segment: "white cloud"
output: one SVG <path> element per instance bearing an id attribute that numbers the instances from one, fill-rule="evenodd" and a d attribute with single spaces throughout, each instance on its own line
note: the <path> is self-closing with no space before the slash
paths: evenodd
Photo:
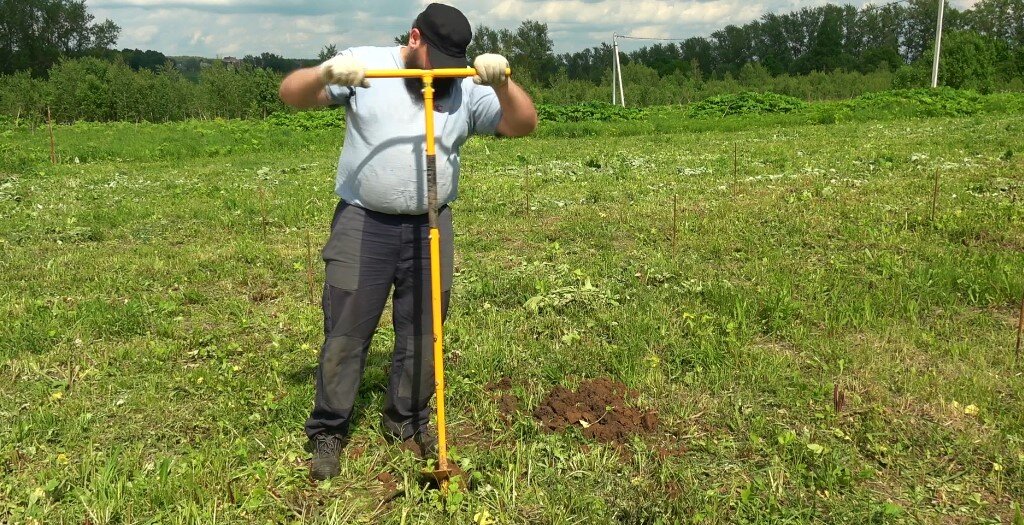
<path id="1" fill-rule="evenodd" d="M 123 31 L 123 38 L 126 37 L 132 41 L 142 45 L 151 43 L 160 30 L 158 26 L 154 24 L 146 25 L 127 28 Z"/>

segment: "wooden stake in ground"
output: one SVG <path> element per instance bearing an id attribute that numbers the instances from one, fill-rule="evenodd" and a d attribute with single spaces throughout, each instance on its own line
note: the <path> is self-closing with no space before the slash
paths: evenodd
<path id="1" fill-rule="evenodd" d="M 49 131 L 50 145 L 50 154 L 51 164 L 56 164 L 55 143 L 52 126 L 50 109 L 51 108 L 47 107 L 47 122 Z"/>
<path id="2" fill-rule="evenodd" d="M 733 174 L 734 178 L 738 176 L 738 144 L 734 142 L 734 153 Z"/>
<path id="3" fill-rule="evenodd" d="M 934 182 L 933 197 L 932 202 L 930 220 L 931 224 L 934 225 L 936 214 L 937 204 L 939 192 L 939 179 L 940 175 L 937 167 L 935 171 Z"/>
<path id="4" fill-rule="evenodd" d="M 529 174 L 527 171 L 524 177 L 525 208 L 526 217 L 529 217 L 531 212 L 530 209 L 530 195 L 529 178 Z"/>
<path id="5" fill-rule="evenodd" d="M 1019 359 L 1020 353 L 1022 346 L 1022 334 L 1024 334 L 1024 294 L 1022 294 L 1022 297 L 1020 309 L 1016 343 L 1015 352 L 1015 359 Z"/>
<path id="6" fill-rule="evenodd" d="M 846 404 L 845 392 L 838 382 L 834 383 L 833 396 L 834 409 L 837 414 L 841 413 L 845 410 Z"/>
<path id="7" fill-rule="evenodd" d="M 260 196 L 261 221 L 262 227 L 262 232 L 264 240 L 266 240 L 267 234 L 267 223 L 266 200 L 266 193 L 264 188 L 260 188 L 259 192 Z"/>
<path id="8" fill-rule="evenodd" d="M 673 252 L 674 254 L 676 246 L 677 228 L 677 195 L 673 194 L 672 236 L 671 240 Z"/>
<path id="9" fill-rule="evenodd" d="M 316 306 L 316 297 L 313 273 L 312 252 L 312 247 L 310 233 L 308 229 L 306 231 L 306 247 L 307 259 L 306 257 L 307 278 L 310 297 L 312 305 Z"/>

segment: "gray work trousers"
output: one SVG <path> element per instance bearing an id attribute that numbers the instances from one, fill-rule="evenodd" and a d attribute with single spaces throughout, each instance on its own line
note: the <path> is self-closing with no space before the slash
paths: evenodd
<path id="1" fill-rule="evenodd" d="M 425 428 L 429 421 L 429 402 L 434 392 L 432 314 L 430 283 L 429 228 L 427 215 L 391 215 L 372 211 L 341 201 L 337 207 L 332 222 L 330 237 L 322 252 L 327 269 L 322 301 L 325 340 L 321 350 L 315 381 L 316 392 L 313 410 L 305 424 L 305 432 L 310 438 L 322 432 L 346 434 L 372 338 L 392 289 L 393 321 L 395 341 L 382 417 L 384 428 L 402 440 Z M 446 206 L 439 209 L 439 227 L 441 234 L 442 320 L 447 313 L 452 279 L 454 250 L 451 210 Z"/>

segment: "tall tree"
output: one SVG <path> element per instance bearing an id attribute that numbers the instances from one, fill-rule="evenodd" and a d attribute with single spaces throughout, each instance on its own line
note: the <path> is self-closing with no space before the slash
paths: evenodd
<path id="1" fill-rule="evenodd" d="M 526 72 L 533 78 L 542 82 L 547 82 L 557 69 L 556 61 L 553 52 L 553 43 L 548 34 L 548 28 L 547 24 L 532 20 L 523 21 L 512 36 L 512 52 L 509 58 L 513 68 Z"/>
<path id="2" fill-rule="evenodd" d="M 336 44 L 332 43 L 329 43 L 322 48 L 318 54 L 318 60 L 322 62 L 334 57 L 338 54 L 338 50 Z"/>
<path id="3" fill-rule="evenodd" d="M 1024 46 L 1024 0 L 981 0 L 975 4 L 973 8 L 965 14 L 965 24 L 979 34 L 1003 41 L 1010 47 Z"/>
<path id="4" fill-rule="evenodd" d="M 815 10 L 820 17 L 815 27 L 809 29 L 813 30 L 808 51 L 795 64 L 798 73 L 805 74 L 814 71 L 829 71 L 848 68 L 852 65 L 852 58 L 845 51 L 844 37 L 845 33 L 843 10 L 838 6 L 829 4 Z"/>
<path id="5" fill-rule="evenodd" d="M 941 82 L 945 85 L 960 89 L 973 89 L 983 93 L 991 92 L 996 76 L 998 42 L 994 39 L 984 36 L 972 31 L 953 31 L 944 37 L 941 55 L 940 74 Z"/>
<path id="6" fill-rule="evenodd" d="M 470 44 L 467 49 L 467 55 L 471 60 L 480 54 L 491 53 L 498 53 L 506 56 L 510 54 L 512 43 L 512 33 L 506 29 L 498 31 L 483 25 L 478 25 L 473 32 L 473 36 Z"/>
<path id="7" fill-rule="evenodd" d="M 916 61 L 934 47 L 938 9 L 938 2 L 934 0 L 909 0 L 906 12 L 903 36 L 903 54 L 908 63 Z M 944 31 L 954 31 L 960 28 L 960 12 L 951 6 L 946 0 L 941 0 L 946 2 L 944 10 Z"/>
<path id="8" fill-rule="evenodd" d="M 665 44 L 657 43 L 649 47 L 644 47 L 633 52 L 629 53 L 630 61 L 642 64 L 655 70 L 661 76 L 669 75 L 682 68 L 684 63 L 679 49 L 675 43 L 671 43 Z"/>
<path id="9" fill-rule="evenodd" d="M 884 64 L 891 70 L 895 70 L 905 62 L 900 52 L 900 38 L 905 17 L 905 7 L 900 4 L 887 4 L 880 6 L 874 6 L 869 4 L 860 11 L 856 22 L 860 37 L 858 41 L 859 46 L 856 52 L 858 59 L 859 69 L 864 72 L 872 70 Z"/>
<path id="10" fill-rule="evenodd" d="M 742 27 L 728 24 L 724 29 L 712 33 L 711 37 L 715 47 L 715 71 L 720 74 L 729 73 L 736 74 L 743 65 L 751 60 L 752 55 L 751 51 L 752 45 L 747 26 Z"/>
<path id="11" fill-rule="evenodd" d="M 695 76 L 699 73 L 701 77 L 706 77 L 710 75 L 714 68 L 715 51 L 711 41 L 702 37 L 691 37 L 684 41 L 680 46 L 683 60 L 689 65 L 688 72 L 691 76 Z"/>
<path id="12" fill-rule="evenodd" d="M 795 59 L 789 36 L 786 30 L 786 17 L 772 13 L 767 13 L 761 19 L 760 23 L 756 24 L 751 36 L 752 44 L 752 58 L 764 66 L 771 74 L 776 75 L 788 72 L 792 66 Z"/>
<path id="13" fill-rule="evenodd" d="M 94 16 L 87 11 L 84 0 L 0 0 L 0 74 L 9 73 L 20 70 L 30 70 L 37 75 L 43 75 L 59 58 L 80 56 L 109 48 L 116 43 L 120 28 L 110 20 L 94 23 Z"/>
<path id="14" fill-rule="evenodd" d="M 613 49 L 610 44 L 604 42 L 599 45 L 579 52 L 562 54 L 557 57 L 558 68 L 565 71 L 567 78 L 574 80 L 587 80 L 594 83 L 600 83 L 605 71 L 610 71 L 612 62 Z"/>

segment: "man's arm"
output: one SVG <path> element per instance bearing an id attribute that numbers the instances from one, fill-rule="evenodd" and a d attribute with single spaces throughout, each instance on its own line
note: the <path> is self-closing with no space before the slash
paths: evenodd
<path id="1" fill-rule="evenodd" d="M 344 86 L 359 86 L 364 88 L 369 87 L 369 83 L 365 76 L 365 64 L 350 55 L 340 54 L 317 66 L 300 69 L 290 74 L 283 80 L 279 90 L 279 96 L 284 103 L 300 109 L 319 107 L 338 103 L 329 96 L 326 88 L 328 84 Z"/>
<path id="2" fill-rule="evenodd" d="M 508 137 L 520 137 L 530 134 L 536 127 L 538 123 L 537 111 L 529 95 L 519 86 L 510 79 L 503 85 L 493 87 L 502 110 L 502 116 L 497 126 L 496 130 L 500 135 Z"/>
<path id="3" fill-rule="evenodd" d="M 477 73 L 473 80 L 476 84 L 481 85 L 491 86 L 496 94 L 502 113 L 501 118 L 497 125 L 496 130 L 499 134 L 508 137 L 519 137 L 527 135 L 536 128 L 538 121 L 537 113 L 532 101 L 527 93 L 510 79 L 506 75 L 508 62 L 505 57 L 495 54 L 481 54 L 473 61 Z"/>
<path id="4" fill-rule="evenodd" d="M 279 97 L 286 104 L 299 109 L 307 109 L 326 106 L 333 104 L 326 92 L 326 84 L 321 73 L 320 66 L 316 66 L 297 70 L 289 74 L 282 82 L 279 89 Z"/>

